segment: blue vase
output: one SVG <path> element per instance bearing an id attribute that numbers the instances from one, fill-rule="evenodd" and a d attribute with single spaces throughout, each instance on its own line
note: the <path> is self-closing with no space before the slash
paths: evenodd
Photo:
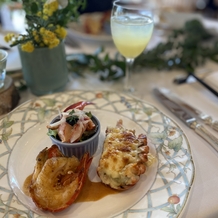
<path id="1" fill-rule="evenodd" d="M 27 85 L 30 89 L 32 93 L 38 96 L 52 93 L 62 91 L 68 81 L 68 73 L 66 55 L 65 51 L 64 42 L 61 42 L 58 46 L 51 49 L 47 48 L 36 48 L 33 52 L 29 53 L 29 52 L 22 51 L 19 45 L 19 52 L 21 60 L 23 77 Z"/>

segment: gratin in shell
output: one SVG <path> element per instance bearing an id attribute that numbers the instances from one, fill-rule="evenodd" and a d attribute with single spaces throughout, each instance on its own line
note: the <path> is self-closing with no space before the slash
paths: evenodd
<path id="1" fill-rule="evenodd" d="M 141 174 L 145 173 L 146 169 L 146 163 L 148 160 L 149 147 L 147 145 L 147 138 L 145 134 L 141 134 L 137 137 L 135 134 L 135 130 L 129 130 L 124 128 L 122 120 L 118 120 L 116 127 L 108 127 L 106 130 L 106 137 L 105 139 L 102 153 L 97 170 L 97 172 L 102 182 L 103 183 L 110 186 L 111 188 L 119 190 L 124 190 L 128 189 L 134 185 L 139 181 Z"/>

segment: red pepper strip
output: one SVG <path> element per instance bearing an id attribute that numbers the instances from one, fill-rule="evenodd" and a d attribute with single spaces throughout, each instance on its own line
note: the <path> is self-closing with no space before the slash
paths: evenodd
<path id="1" fill-rule="evenodd" d="M 85 101 L 81 101 L 76 103 L 75 103 L 67 107 L 64 111 L 65 112 L 69 110 L 70 109 L 76 109 L 83 110 L 85 106 L 90 105 L 95 103 Z"/>

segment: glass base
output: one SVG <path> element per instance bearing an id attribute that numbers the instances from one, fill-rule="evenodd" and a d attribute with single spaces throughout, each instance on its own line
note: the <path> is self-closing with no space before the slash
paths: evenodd
<path id="1" fill-rule="evenodd" d="M 0 89 L 4 87 L 4 84 L 6 75 L 6 71 L 4 69 L 0 74 Z"/>

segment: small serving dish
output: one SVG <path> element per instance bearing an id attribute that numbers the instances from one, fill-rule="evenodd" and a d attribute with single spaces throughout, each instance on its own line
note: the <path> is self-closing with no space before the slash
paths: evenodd
<path id="1" fill-rule="evenodd" d="M 89 153 L 91 157 L 92 156 L 94 155 L 98 147 L 99 136 L 100 132 L 100 123 L 98 119 L 94 116 L 92 115 L 91 121 L 92 120 L 96 126 L 95 133 L 89 138 L 83 141 L 79 142 L 70 143 L 62 142 L 61 140 L 57 139 L 52 136 L 49 136 L 53 144 L 56 144 L 65 156 L 70 157 L 74 155 L 75 156 L 79 159 L 81 159 L 84 154 L 87 153 Z M 51 122 L 51 124 L 59 120 L 60 120 L 59 116 L 56 116 Z"/>

